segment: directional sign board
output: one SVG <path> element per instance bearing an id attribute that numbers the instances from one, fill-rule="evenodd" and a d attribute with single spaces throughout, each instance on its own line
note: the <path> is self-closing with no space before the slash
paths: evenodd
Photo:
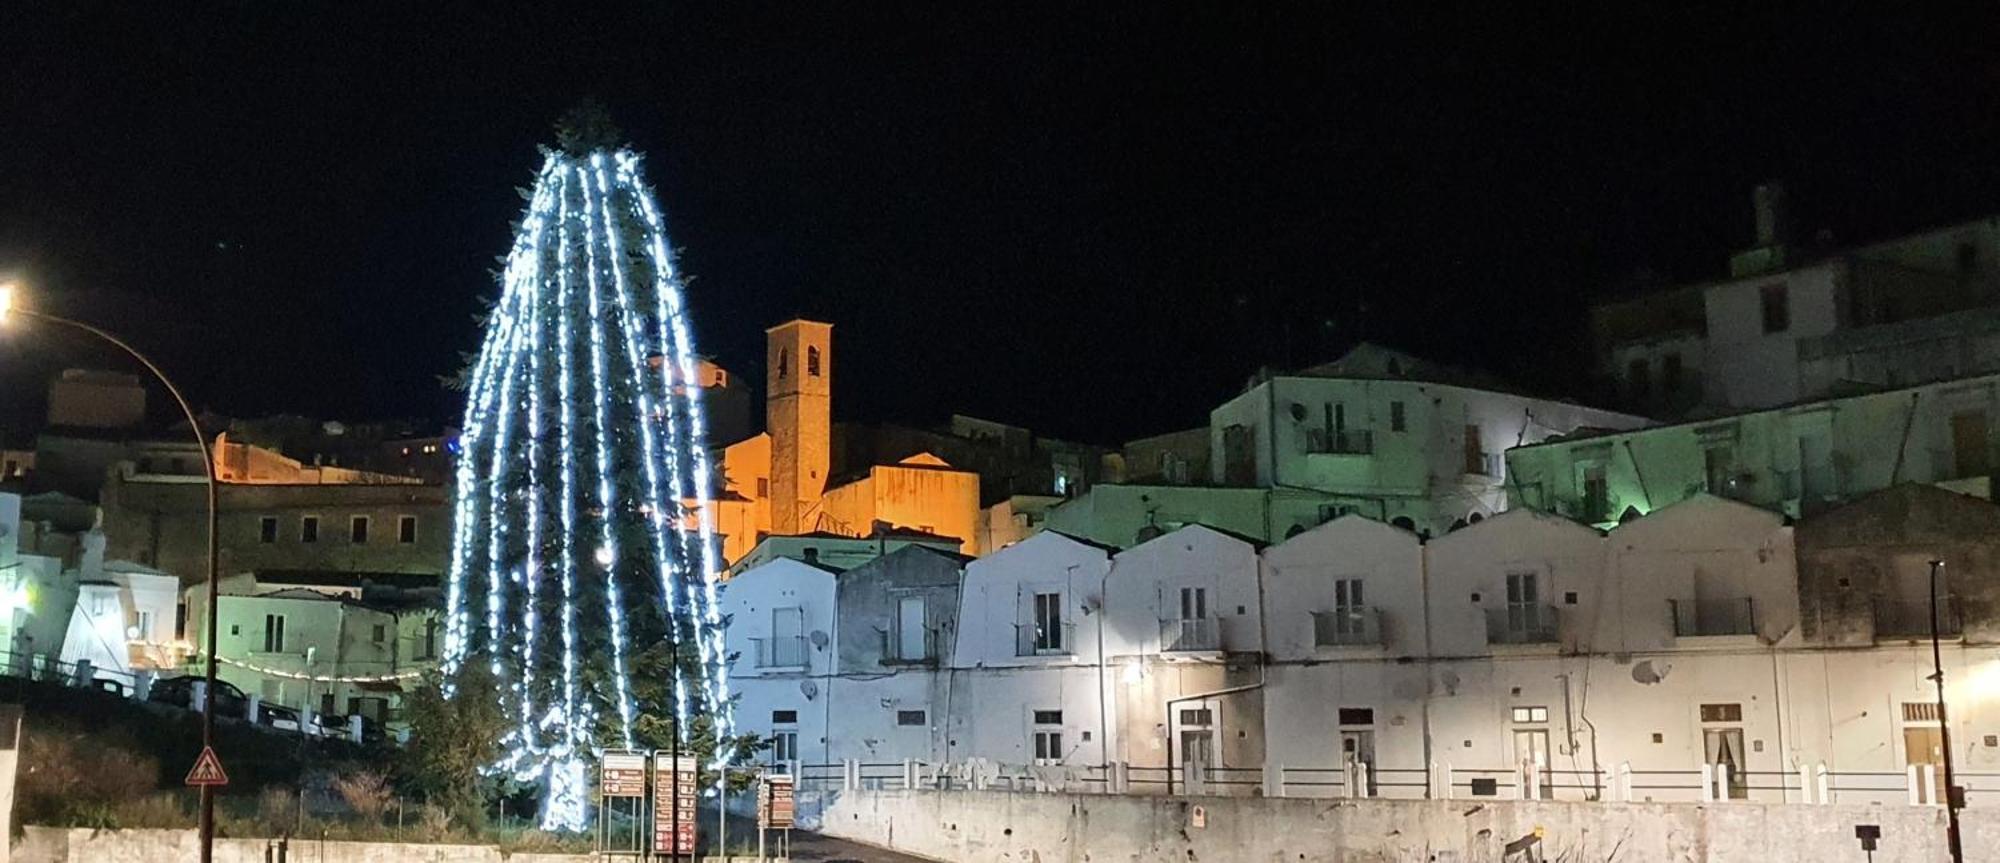
<path id="1" fill-rule="evenodd" d="M 696 810 L 699 794 L 697 775 L 698 760 L 692 756 L 676 758 L 656 751 L 654 758 L 654 852 L 669 854 L 693 854 L 695 849 L 697 815 Z"/>
<path id="2" fill-rule="evenodd" d="M 642 798 L 646 796 L 647 757 L 644 753 L 628 752 L 607 752 L 602 757 L 600 767 L 600 796 L 608 798 Z"/>
<path id="3" fill-rule="evenodd" d="M 792 829 L 794 822 L 794 778 L 788 775 L 766 775 L 760 789 L 758 814 L 760 827 L 774 829 Z"/>
<path id="4" fill-rule="evenodd" d="M 205 746 L 185 778 L 185 784 L 189 786 L 225 786 L 230 781 L 213 749 Z"/>

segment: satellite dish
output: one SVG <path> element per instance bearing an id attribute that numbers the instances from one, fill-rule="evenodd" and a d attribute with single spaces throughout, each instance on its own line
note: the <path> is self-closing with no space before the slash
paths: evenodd
<path id="1" fill-rule="evenodd" d="M 817 683 L 812 680 L 802 680 L 800 683 L 800 690 L 807 700 L 813 700 L 817 697 L 819 690 Z"/>
<path id="2" fill-rule="evenodd" d="M 828 635 L 823 631 L 814 630 L 810 635 L 809 639 L 815 648 L 824 650 L 829 641 Z"/>

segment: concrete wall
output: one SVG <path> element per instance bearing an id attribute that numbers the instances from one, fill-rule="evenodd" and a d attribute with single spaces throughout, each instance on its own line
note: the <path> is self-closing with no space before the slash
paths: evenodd
<path id="1" fill-rule="evenodd" d="M 1864 859 L 1853 832 L 1857 824 L 1879 825 L 1882 837 L 1875 863 L 1939 863 L 1946 860 L 1942 810 L 1931 807 L 1810 806 L 1622 804 L 1610 805 L 1516 802 L 1164 798 L 987 792 L 859 791 L 831 793 L 819 827 L 831 835 L 943 860 L 1121 863 L 1147 861 L 1298 861 L 1302 863 L 1482 863 L 1524 859 L 1503 854 L 1506 844 L 1541 833 L 1539 859 L 1633 863 L 1814 863 Z M 1968 811 L 1964 819 L 1964 846 L 1973 857 L 2000 844 L 2000 813 Z"/>
<path id="2" fill-rule="evenodd" d="M 192 863 L 199 858 L 198 836 L 194 830 L 149 829 L 103 830 L 56 828 L 28 826 L 13 844 L 14 863 Z M 289 843 L 288 860 L 316 863 L 493 863 L 584 863 L 598 859 L 595 855 L 504 853 L 492 846 L 294 840 Z M 267 849 L 275 847 L 276 839 L 218 838 L 214 844 L 215 863 L 267 863 Z"/>

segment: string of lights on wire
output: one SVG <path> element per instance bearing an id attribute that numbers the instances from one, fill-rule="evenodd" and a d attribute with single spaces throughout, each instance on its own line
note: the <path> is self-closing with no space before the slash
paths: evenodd
<path id="1" fill-rule="evenodd" d="M 716 581 L 719 569 L 697 359 L 663 220 L 632 151 L 566 148 L 544 160 L 502 273 L 503 288 L 468 376 L 468 399 L 455 478 L 454 547 L 447 586 L 444 667 L 447 694 L 457 697 L 459 674 L 476 663 L 494 679 L 511 724 L 500 769 L 546 788 L 541 823 L 546 830 L 584 828 L 588 761 L 605 748 L 634 748 L 641 715 L 671 716 L 684 744 L 697 715 L 708 719 L 719 738 L 732 731 Z M 673 644 L 668 681 L 651 681 L 634 669 L 646 649 Z"/>

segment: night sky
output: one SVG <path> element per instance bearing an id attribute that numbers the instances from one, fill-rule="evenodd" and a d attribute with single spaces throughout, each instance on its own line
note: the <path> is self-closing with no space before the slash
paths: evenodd
<path id="1" fill-rule="evenodd" d="M 106 325 L 156 354 L 198 402 L 225 413 L 456 419 L 456 396 L 436 384 L 478 340 L 473 313 L 498 290 L 491 275 L 555 117 L 587 95 L 602 100 L 645 155 L 687 270 L 698 342 L 725 365 L 761 382 L 762 328 L 797 314 L 835 323 L 837 416 L 931 423 L 957 411 L 1102 443 L 1194 425 L 1261 365 L 1303 366 L 1367 338 L 1562 391 L 1581 391 L 1583 303 L 1645 270 L 1683 279 L 1715 277 L 1750 233 L 1750 185 L 1785 179 L 1801 226 L 1851 243 L 2000 211 L 2000 29 L 1993 20 L 1868 18 L 1816 4 L 1776 13 L 1539 9 L 1490 4 L 1475 13 L 1419 14 L 1400 4 L 682 4 L 544 4 L 536 15 L 428 3 L 9 4 L 0 7 L 0 267 L 31 282 L 37 305 Z M 0 334 L 0 422 L 22 426 L 52 369 L 110 359 L 81 343 L 45 332 Z"/>

